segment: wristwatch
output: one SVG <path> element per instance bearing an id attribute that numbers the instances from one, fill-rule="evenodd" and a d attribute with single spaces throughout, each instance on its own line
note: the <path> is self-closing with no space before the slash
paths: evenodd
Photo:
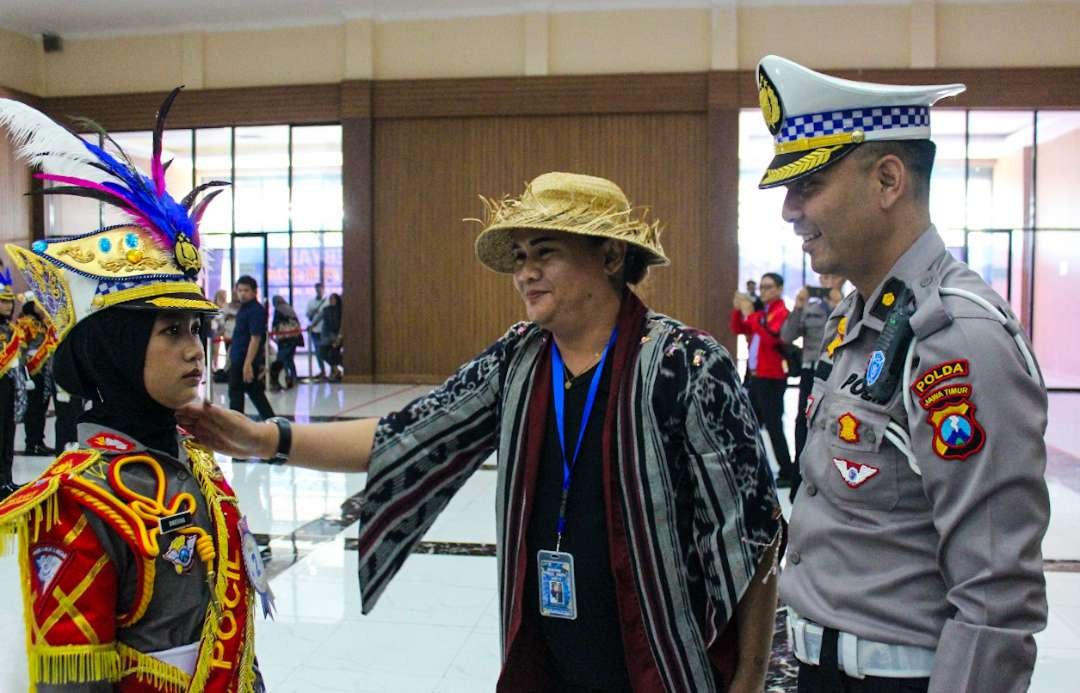
<path id="1" fill-rule="evenodd" d="M 274 416 L 266 420 L 272 423 L 278 428 L 279 436 L 275 455 L 275 459 L 283 462 L 287 460 L 291 451 L 292 439 L 291 422 L 286 418 L 279 416 Z"/>

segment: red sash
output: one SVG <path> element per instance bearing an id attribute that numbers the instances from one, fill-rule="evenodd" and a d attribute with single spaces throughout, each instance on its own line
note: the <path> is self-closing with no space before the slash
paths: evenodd
<path id="1" fill-rule="evenodd" d="M 215 615 L 212 604 L 207 611 L 207 626 L 204 630 L 196 670 L 189 687 L 190 692 L 235 693 L 244 690 L 250 691 L 254 675 L 253 667 L 254 647 L 252 615 L 253 591 L 247 577 L 242 556 L 242 545 L 238 525 L 241 518 L 234 493 L 220 473 L 210 454 L 208 460 L 195 449 L 189 448 L 193 470 L 202 477 L 200 481 L 205 490 L 207 484 L 214 486 L 216 499 L 207 498 L 217 539 L 218 553 L 216 560 L 216 591 L 221 609 L 220 617 L 214 625 Z"/>
<path id="2" fill-rule="evenodd" d="M 0 351 L 0 377 L 4 376 L 16 362 L 21 346 L 21 340 L 18 331 L 13 329 L 9 340 Z"/>

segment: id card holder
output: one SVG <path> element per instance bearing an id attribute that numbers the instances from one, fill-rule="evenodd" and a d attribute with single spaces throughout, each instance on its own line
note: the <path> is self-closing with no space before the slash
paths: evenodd
<path id="1" fill-rule="evenodd" d="M 576 593 L 574 581 L 574 567 L 572 554 L 567 553 L 540 550 L 537 554 L 540 612 L 543 616 L 573 620 L 577 618 Z"/>

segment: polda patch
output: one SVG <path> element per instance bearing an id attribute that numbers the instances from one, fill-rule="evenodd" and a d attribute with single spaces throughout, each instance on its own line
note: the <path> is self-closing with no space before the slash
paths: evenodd
<path id="1" fill-rule="evenodd" d="M 847 486 L 853 489 L 858 488 L 879 473 L 880 469 L 871 465 L 852 461 L 841 458 L 833 458 L 833 462 Z"/>
<path id="2" fill-rule="evenodd" d="M 927 420 L 933 428 L 934 433 L 931 445 L 934 453 L 943 459 L 954 460 L 964 460 L 981 450 L 985 443 L 986 435 L 984 430 L 976 419 L 976 406 L 971 400 L 972 388 L 968 385 L 956 385 L 939 389 L 927 395 L 923 402 L 923 406 L 928 412 Z"/>
<path id="3" fill-rule="evenodd" d="M 911 390 L 920 398 L 933 389 L 940 383 L 953 378 L 970 376 L 970 367 L 967 359 L 958 359 L 938 364 L 927 370 L 911 385 Z"/>

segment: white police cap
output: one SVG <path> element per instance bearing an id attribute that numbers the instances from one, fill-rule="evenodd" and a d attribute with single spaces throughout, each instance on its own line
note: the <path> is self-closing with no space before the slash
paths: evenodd
<path id="1" fill-rule="evenodd" d="M 769 54 L 759 62 L 757 74 L 760 106 L 767 126 L 774 137 L 774 157 L 758 187 L 768 188 L 786 184 L 836 162 L 860 144 L 869 141 L 930 139 L 929 108 L 940 99 L 962 93 L 967 88 L 962 84 L 916 86 L 891 85 L 846 80 L 819 73 L 782 57 Z"/>

